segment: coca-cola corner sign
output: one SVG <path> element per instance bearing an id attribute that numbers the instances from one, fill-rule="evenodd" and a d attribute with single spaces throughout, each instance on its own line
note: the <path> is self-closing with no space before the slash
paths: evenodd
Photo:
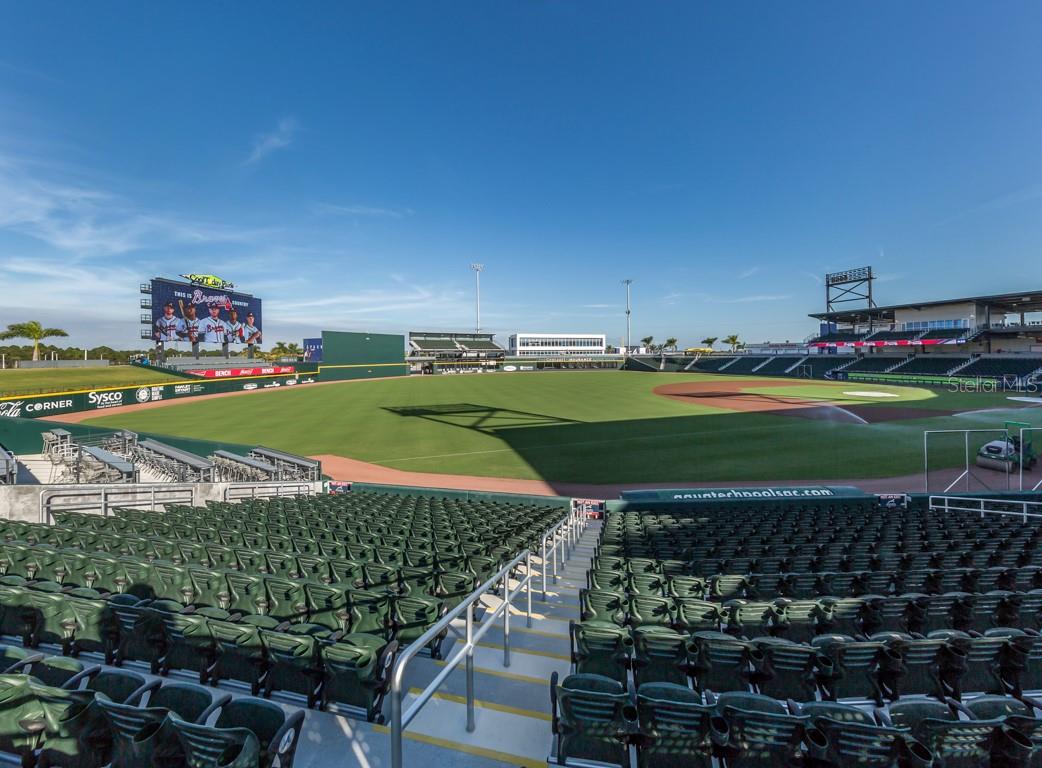
<path id="1" fill-rule="evenodd" d="M 72 398 L 52 398 L 48 399 L 10 400 L 0 402 L 0 417 L 35 417 L 66 412 L 74 409 L 74 402 Z"/>

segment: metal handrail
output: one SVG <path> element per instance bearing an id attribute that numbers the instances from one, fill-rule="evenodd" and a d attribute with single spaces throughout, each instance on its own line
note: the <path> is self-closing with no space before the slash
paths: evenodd
<path id="1" fill-rule="evenodd" d="M 490 630 L 502 614 L 503 620 L 504 667 L 510 667 L 510 611 L 514 599 L 524 590 L 526 601 L 526 626 L 532 627 L 532 582 L 534 577 L 531 549 L 526 549 L 502 568 L 404 650 L 397 659 L 392 670 L 389 693 L 391 700 L 391 768 L 403 768 L 403 732 L 442 684 L 464 660 L 466 671 L 467 732 L 475 730 L 474 709 L 474 650 L 479 640 Z M 424 647 L 442 633 L 450 630 L 465 642 L 455 653 L 404 713 L 402 683 L 406 666 Z M 571 507 L 568 514 L 558 523 L 540 536 L 543 555 L 540 568 L 543 584 L 543 600 L 546 600 L 546 556 L 548 540 L 552 540 L 553 580 L 557 582 L 556 563 L 557 548 L 563 547 L 562 557 L 568 559 L 588 521 Z M 503 589 L 503 599 L 498 607 L 474 630 L 474 605 L 501 580 Z M 524 560 L 525 576 L 512 591 L 509 586 L 510 574 Z M 452 625 L 452 621 L 465 614 L 466 623 L 464 636 Z"/>
<path id="2" fill-rule="evenodd" d="M 989 499 L 977 497 L 966 497 L 930 495 L 929 500 L 929 508 L 947 512 L 968 512 L 979 513 L 982 518 L 987 514 L 991 514 L 1021 517 L 1024 522 L 1029 518 L 1042 518 L 1042 502 L 1038 502 L 1023 500 Z M 986 509 L 985 507 L 988 503 L 1019 507 L 1021 511 L 1016 511 L 996 509 Z M 950 504 L 951 501 L 968 503 L 974 506 L 958 506 Z M 943 505 L 935 500 L 939 499 L 943 501 Z"/>

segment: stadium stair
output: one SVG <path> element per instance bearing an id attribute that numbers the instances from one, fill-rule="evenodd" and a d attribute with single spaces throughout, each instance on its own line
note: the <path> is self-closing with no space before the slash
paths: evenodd
<path id="1" fill-rule="evenodd" d="M 511 661 L 509 669 L 503 669 L 503 635 L 501 622 L 482 639 L 475 653 L 476 727 L 470 734 L 466 730 L 465 678 L 462 666 L 456 670 L 408 728 L 406 738 L 409 742 L 434 745 L 460 753 L 480 756 L 495 762 L 481 762 L 482 766 L 499 764 L 537 768 L 545 765 L 551 742 L 550 711 L 546 682 L 555 671 L 563 678 L 568 673 L 570 662 L 569 624 L 579 613 L 579 591 L 584 585 L 600 533 L 600 524 L 595 522 L 588 527 L 563 567 L 559 564 L 559 580 L 555 586 L 548 581 L 547 601 L 542 603 L 539 591 L 533 592 L 533 627 L 525 627 L 523 610 L 513 609 L 510 633 Z M 424 660 L 419 674 L 410 683 L 411 692 L 404 705 L 408 707 L 418 691 L 440 670 L 442 662 Z M 498 597 L 486 596 L 487 605 L 493 610 L 499 605 Z"/>
<path id="2" fill-rule="evenodd" d="M 722 372 L 743 358 L 735 356 L 731 361 L 721 366 L 716 372 Z"/>
<path id="3" fill-rule="evenodd" d="M 950 376 L 957 375 L 959 371 L 968 367 L 974 363 L 978 358 L 971 357 L 970 359 L 947 371 L 946 375 Z"/>

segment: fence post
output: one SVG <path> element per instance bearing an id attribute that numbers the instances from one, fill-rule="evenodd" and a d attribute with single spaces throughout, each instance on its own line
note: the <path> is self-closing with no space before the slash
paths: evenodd
<path id="1" fill-rule="evenodd" d="M 547 538 L 544 534 L 542 538 L 541 549 L 541 570 L 542 592 L 542 601 L 546 603 L 547 597 Z"/>
<path id="2" fill-rule="evenodd" d="M 391 694 L 391 724 L 392 728 L 391 741 L 391 763 L 393 768 L 402 768 L 403 761 L 402 748 L 403 731 L 402 722 L 402 693 L 396 677 L 392 671 Z"/>
<path id="3" fill-rule="evenodd" d="M 511 606 L 509 579 L 509 571 L 504 577 L 504 598 L 506 602 L 506 606 L 503 613 L 503 629 L 504 639 L 503 643 L 504 649 L 503 664 L 504 668 L 510 668 L 510 617 L 512 605 Z"/>
<path id="4" fill-rule="evenodd" d="M 473 602 L 467 606 L 466 619 L 466 674 L 467 732 L 472 732 L 476 729 L 475 719 L 474 660 L 473 623 Z"/>
<path id="5" fill-rule="evenodd" d="M 532 628 L 532 555 L 530 549 L 526 555 L 526 578 L 525 582 L 526 600 L 527 605 L 526 610 L 526 627 Z"/>
<path id="6" fill-rule="evenodd" d="M 552 580 L 554 585 L 558 584 L 557 561 L 557 555 L 559 531 L 555 530 L 553 534 L 553 542 L 551 550 L 552 568 Z"/>

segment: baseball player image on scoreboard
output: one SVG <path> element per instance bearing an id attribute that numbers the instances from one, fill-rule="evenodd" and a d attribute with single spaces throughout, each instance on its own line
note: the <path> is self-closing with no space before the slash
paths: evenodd
<path id="1" fill-rule="evenodd" d="M 165 362 L 166 356 L 166 343 L 182 338 L 185 326 L 184 321 L 174 314 L 174 305 L 168 301 L 163 308 L 163 315 L 155 323 L 154 335 L 156 342 L 157 357 L 161 363 Z"/>
<path id="2" fill-rule="evenodd" d="M 246 316 L 246 321 L 242 329 L 243 337 L 248 346 L 248 358 L 253 359 L 256 345 L 261 341 L 262 335 L 260 329 L 256 326 L 254 312 L 248 312 Z"/>
<path id="3" fill-rule="evenodd" d="M 244 341 L 243 331 L 244 325 L 238 318 L 238 310 L 234 308 L 229 310 L 229 319 L 226 323 L 227 329 L 227 341 L 233 344 L 242 344 Z"/>
<path id="4" fill-rule="evenodd" d="M 190 303 L 186 306 L 179 300 L 184 320 L 184 326 L 181 337 L 186 339 L 191 343 L 193 355 L 198 356 L 199 348 L 200 324 L 197 318 L 195 305 Z"/>
<path id="5" fill-rule="evenodd" d="M 200 330 L 202 334 L 202 341 L 206 343 L 216 343 L 225 345 L 228 329 L 226 322 L 220 318 L 220 305 L 215 303 L 209 304 L 209 316 L 201 321 L 200 326 Z"/>

